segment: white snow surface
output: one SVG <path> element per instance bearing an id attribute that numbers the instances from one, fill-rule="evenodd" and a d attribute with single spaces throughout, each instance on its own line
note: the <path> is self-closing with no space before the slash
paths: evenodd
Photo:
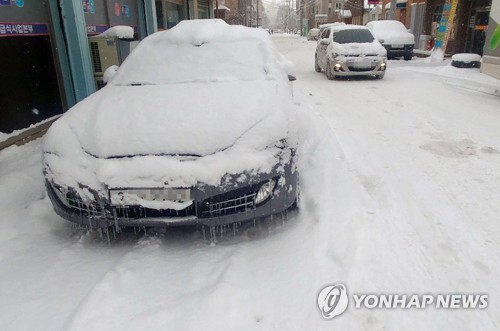
<path id="1" fill-rule="evenodd" d="M 26 128 L 15 130 L 12 132 L 8 133 L 0 132 L 0 141 L 5 141 L 10 138 L 19 135 L 28 130 L 36 127 L 37 126 L 45 123 L 55 119 L 61 116 L 62 115 L 56 115 L 51 117 L 33 124 Z M 34 109 L 31 111 L 39 111 L 35 109 Z"/>
<path id="2" fill-rule="evenodd" d="M 500 329 L 499 287 L 500 271 L 500 228 L 497 223 L 500 212 L 500 98 L 480 91 L 476 87 L 500 88 L 499 82 L 482 74 L 476 69 L 457 69 L 441 63 L 390 61 L 384 80 L 361 79 L 328 81 L 323 75 L 314 72 L 314 52 L 316 44 L 303 38 L 277 35 L 274 40 L 278 47 L 296 66 L 295 96 L 300 105 L 300 137 L 301 211 L 283 225 L 242 231 L 234 238 L 228 235 L 216 245 L 208 245 L 196 231 L 170 231 L 144 234 L 122 233 L 109 245 L 96 234 L 74 228 L 55 214 L 45 192 L 41 167 L 42 150 L 40 139 L 21 147 L 13 146 L 0 152 L 0 330 L 390 330 L 481 330 L 492 331 Z M 490 306 L 484 310 L 446 310 L 429 307 L 424 310 L 355 309 L 352 302 L 345 313 L 331 320 L 323 320 L 316 304 L 316 295 L 326 284 L 345 283 L 349 293 L 488 293 Z"/>
<path id="3" fill-rule="evenodd" d="M 124 39 L 133 39 L 134 35 L 134 30 L 132 27 L 128 26 L 117 25 L 110 28 L 105 31 L 97 36 L 98 37 L 106 37 Z"/>

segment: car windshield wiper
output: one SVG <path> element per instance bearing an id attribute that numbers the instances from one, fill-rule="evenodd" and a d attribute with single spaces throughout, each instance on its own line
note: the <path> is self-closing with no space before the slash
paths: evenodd
<path id="1" fill-rule="evenodd" d="M 132 82 L 124 84 L 120 84 L 120 85 L 129 86 L 138 86 L 153 85 L 157 85 L 156 83 L 146 82 L 141 82 L 137 81 L 139 82 Z"/>

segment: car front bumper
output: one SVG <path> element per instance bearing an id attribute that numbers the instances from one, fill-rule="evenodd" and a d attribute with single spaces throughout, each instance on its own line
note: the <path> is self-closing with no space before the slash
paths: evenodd
<path id="1" fill-rule="evenodd" d="M 149 227 L 156 226 L 161 227 L 195 225 L 217 226 L 224 225 L 252 220 L 284 212 L 296 202 L 298 194 L 298 173 L 292 161 L 283 167 L 276 167 L 271 173 L 254 175 L 250 184 L 241 182 L 241 174 L 228 176 L 224 180 L 225 186 L 210 186 L 201 184 L 191 188 L 192 204 L 187 208 L 180 210 L 154 210 L 138 206 L 121 206 L 111 205 L 109 200 L 96 200 L 84 203 L 73 195 L 63 194 L 50 182 L 46 181 L 47 192 L 56 213 L 64 219 L 90 228 L 123 227 Z M 276 185 L 270 197 L 259 204 L 255 204 L 255 196 L 261 185 L 270 180 L 275 181 Z"/>
<path id="2" fill-rule="evenodd" d="M 384 76 L 387 64 L 385 58 L 373 57 L 341 57 L 333 59 L 332 66 L 332 74 L 336 76 Z M 357 67 L 356 64 L 361 62 L 365 63 L 363 67 Z"/>
<path id="3" fill-rule="evenodd" d="M 405 45 L 404 44 L 402 48 L 394 48 L 390 45 L 382 45 L 386 48 L 387 52 L 387 55 L 392 58 L 393 57 L 401 57 L 407 55 L 413 54 L 413 51 L 414 45 Z"/>

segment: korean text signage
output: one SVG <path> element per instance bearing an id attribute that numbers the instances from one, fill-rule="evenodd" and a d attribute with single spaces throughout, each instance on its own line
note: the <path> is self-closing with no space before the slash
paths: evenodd
<path id="1" fill-rule="evenodd" d="M 13 4 L 17 6 L 18 7 L 23 7 L 24 5 L 24 0 L 0 0 L 0 6 L 12 6 Z"/>
<path id="2" fill-rule="evenodd" d="M 18 23 L 0 22 L 0 37 L 13 36 L 31 36 L 48 35 L 48 25 L 44 23 Z"/>

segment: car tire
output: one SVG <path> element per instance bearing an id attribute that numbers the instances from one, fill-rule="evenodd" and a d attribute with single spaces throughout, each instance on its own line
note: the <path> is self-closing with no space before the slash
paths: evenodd
<path id="1" fill-rule="evenodd" d="M 315 55 L 315 71 L 317 72 L 321 72 L 321 68 L 318 63 L 317 55 Z"/>
<path id="2" fill-rule="evenodd" d="M 411 54 L 406 54 L 404 55 L 404 59 L 405 61 L 409 61 L 412 60 L 412 54 L 410 53 Z"/>
<path id="3" fill-rule="evenodd" d="M 331 61 L 327 60 L 325 71 L 327 79 L 332 80 L 335 78 L 334 74 L 332 73 L 331 68 L 330 62 Z"/>

